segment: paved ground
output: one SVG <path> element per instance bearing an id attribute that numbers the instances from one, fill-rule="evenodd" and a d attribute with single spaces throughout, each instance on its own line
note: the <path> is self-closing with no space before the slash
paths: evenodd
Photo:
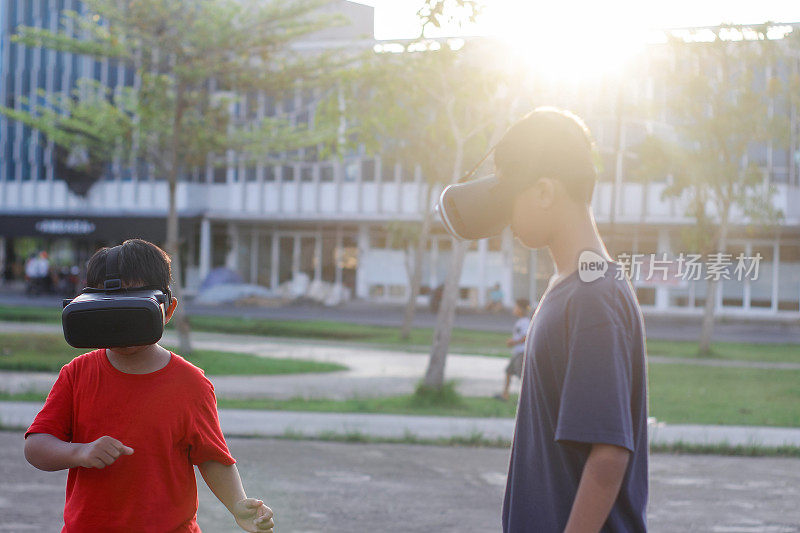
<path id="1" fill-rule="evenodd" d="M 232 438 L 227 441 L 238 462 L 248 494 L 262 498 L 276 511 L 276 531 L 282 533 L 305 532 L 424 532 L 498 531 L 508 457 L 506 449 L 492 449 L 376 444 L 356 444 Z M 650 533 L 800 533 L 800 460 L 783 458 L 749 458 L 651 455 L 651 483 L 649 517 Z M 42 473 L 26 463 L 22 455 L 22 439 L 19 433 L 0 432 L 0 532 L 57 531 L 60 526 L 66 473 Z M 199 523 L 206 533 L 236 531 L 226 511 L 198 477 L 200 506 Z"/>
<path id="2" fill-rule="evenodd" d="M 276 307 L 204 306 L 187 303 L 188 314 L 254 317 L 289 320 L 324 320 L 375 325 L 398 326 L 402 323 L 403 310 L 401 306 L 356 301 L 334 308 L 327 308 L 316 304 L 299 303 Z M 767 317 L 758 321 L 741 322 L 730 319 L 719 322 L 715 327 L 713 338 L 718 341 L 773 343 L 800 343 L 800 319 L 780 321 Z M 648 315 L 645 320 L 648 337 L 655 339 L 698 340 L 700 332 L 700 321 L 695 317 L 682 317 Z M 456 320 L 456 327 L 487 331 L 509 332 L 514 319 L 509 312 L 492 313 L 470 310 L 459 310 Z M 61 298 L 50 296 L 28 297 L 18 291 L 0 288 L 0 305 L 61 306 Z M 432 327 L 437 317 L 426 308 L 420 308 L 416 315 L 415 324 L 419 327 Z"/>

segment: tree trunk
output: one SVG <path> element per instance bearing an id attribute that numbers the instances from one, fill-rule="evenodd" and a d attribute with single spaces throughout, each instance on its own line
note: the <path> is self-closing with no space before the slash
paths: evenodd
<path id="1" fill-rule="evenodd" d="M 429 239 L 432 215 L 430 207 L 426 202 L 424 209 L 422 225 L 419 236 L 415 245 L 413 266 L 410 279 L 410 295 L 405 307 L 403 323 L 400 335 L 401 339 L 405 341 L 409 339 L 412 328 L 416 310 L 416 303 L 419 295 L 422 275 L 422 269 L 423 257 L 427 247 L 428 237 Z"/>
<path id="2" fill-rule="evenodd" d="M 429 362 L 424 379 L 424 387 L 440 389 L 444 383 L 444 372 L 455 315 L 458 294 L 464 259 L 468 247 L 468 243 L 452 239 L 452 255 L 444 288 L 437 318 Z M 452 183 L 456 183 L 462 177 L 465 140 L 457 138 L 452 177 Z M 497 114 L 489 145 L 494 147 L 500 139 L 511 116 L 511 110 L 516 106 L 510 105 L 508 116 Z"/>
<path id="3" fill-rule="evenodd" d="M 448 353 L 452 330 L 454 323 L 461 273 L 466 252 L 469 244 L 452 238 L 452 255 L 442 296 L 441 305 L 437 316 L 436 327 L 429 362 L 424 381 L 425 387 L 439 389 L 444 384 L 444 374 L 446 359 Z"/>
<path id="4" fill-rule="evenodd" d="M 168 170 L 169 206 L 167 221 L 167 227 L 166 250 L 172 259 L 173 288 L 173 295 L 180 302 L 172 316 L 176 323 L 179 336 L 179 349 L 182 355 L 191 354 L 192 350 L 190 335 L 190 326 L 182 300 L 182 280 L 180 252 L 179 219 L 176 204 L 176 193 L 178 177 L 178 154 L 180 138 L 179 134 L 182 123 L 183 107 L 183 88 L 179 82 L 176 87 L 176 104 L 169 158 L 170 162 Z"/>
<path id="5" fill-rule="evenodd" d="M 715 322 L 716 303 L 719 286 L 718 280 L 708 280 L 702 325 L 698 353 L 703 356 L 708 356 L 711 352 L 711 339 Z M 717 252 L 721 253 L 725 253 L 727 244 L 728 224 L 728 210 L 725 209 L 721 223 Z"/>
<path id="6" fill-rule="evenodd" d="M 458 293 L 464 256 L 466 252 L 466 244 L 453 239 L 452 250 L 452 255 L 437 317 L 429 361 L 424 380 L 424 386 L 431 388 L 440 389 L 444 383 L 444 371 L 455 314 Z M 461 177 L 464 154 L 464 142 L 457 140 L 452 175 L 452 182 L 456 182 Z"/>

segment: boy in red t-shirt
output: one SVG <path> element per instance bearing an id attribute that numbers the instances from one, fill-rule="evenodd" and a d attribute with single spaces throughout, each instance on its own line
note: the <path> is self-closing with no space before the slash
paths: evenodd
<path id="1" fill-rule="evenodd" d="M 213 386 L 201 370 L 157 344 L 141 346 L 101 349 L 81 355 L 63 367 L 43 407 L 25 435 L 25 456 L 32 465 L 45 471 L 68 470 L 63 532 L 200 532 L 196 519 L 198 499 L 193 465 L 197 465 L 208 486 L 232 514 L 240 528 L 250 532 L 273 532 L 272 511 L 260 500 L 246 497 L 234 459 L 230 455 L 219 425 Z M 170 259 L 164 251 L 149 242 L 135 239 L 122 243 L 118 258 L 120 279 L 125 287 L 152 286 L 167 288 L 171 278 Z M 88 261 L 87 284 L 96 288 L 104 285 L 107 248 L 101 249 Z M 170 320 L 178 302 L 174 297 L 165 310 L 165 322 Z"/>

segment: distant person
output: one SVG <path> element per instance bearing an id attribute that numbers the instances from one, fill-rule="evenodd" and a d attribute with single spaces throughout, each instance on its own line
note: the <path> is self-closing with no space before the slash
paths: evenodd
<path id="1" fill-rule="evenodd" d="M 491 312 L 495 312 L 502 311 L 503 307 L 503 302 L 504 294 L 500 284 L 496 283 L 493 287 L 489 294 L 489 303 L 487 306 L 487 310 Z"/>
<path id="2" fill-rule="evenodd" d="M 52 286 L 51 270 L 50 269 L 51 266 L 48 253 L 45 251 L 40 251 L 37 262 L 37 274 L 41 292 L 46 293 L 51 292 Z"/>
<path id="3" fill-rule="evenodd" d="M 232 514 L 238 525 L 247 532 L 273 532 L 272 511 L 259 500 L 246 497 L 234 459 L 230 454 L 219 425 L 214 388 L 201 369 L 157 344 L 101 349 L 81 355 L 63 367 L 43 407 L 25 434 L 25 456 L 34 467 L 48 471 L 68 469 L 63 531 L 110 532 L 115 531 L 200 532 L 196 519 L 198 499 L 193 465 L 197 465 L 207 485 Z M 170 259 L 165 252 L 150 242 L 134 239 L 123 242 L 119 255 L 119 271 L 122 287 L 156 286 L 167 292 L 171 277 Z M 87 267 L 87 285 L 101 289 L 106 277 L 106 258 L 109 248 L 102 248 L 90 260 Z M 165 307 L 165 323 L 170 320 L 178 303 L 174 297 Z"/>
<path id="4" fill-rule="evenodd" d="M 26 294 L 38 294 L 39 288 L 38 280 L 39 270 L 37 263 L 38 257 L 36 253 L 30 253 L 26 261 L 24 267 L 24 271 L 26 286 Z"/>
<path id="5" fill-rule="evenodd" d="M 511 348 L 512 356 L 505 370 L 505 382 L 504 387 L 498 398 L 508 402 L 509 398 L 511 380 L 513 376 L 520 378 L 522 370 L 525 351 L 525 343 L 530 323 L 530 302 L 526 299 L 518 299 L 515 303 L 513 314 L 517 319 L 514 324 L 512 330 L 512 335 L 507 341 L 506 345 Z"/>
<path id="6" fill-rule="evenodd" d="M 612 262 L 596 227 L 591 202 L 597 175 L 591 137 L 584 123 L 571 113 L 551 108 L 539 108 L 512 125 L 494 149 L 497 180 L 511 194 L 511 227 L 516 238 L 531 249 L 547 248 L 555 264 L 557 277 L 550 283 L 539 304 L 526 343 L 526 353 L 502 517 L 504 533 L 645 532 L 648 485 L 647 386 L 643 321 L 636 295 L 618 263 Z M 596 277 L 578 271 L 579 257 L 586 252 L 608 269 Z"/>

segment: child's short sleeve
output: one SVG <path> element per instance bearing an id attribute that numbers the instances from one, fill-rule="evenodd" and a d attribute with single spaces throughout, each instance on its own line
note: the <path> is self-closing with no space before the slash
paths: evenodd
<path id="1" fill-rule="evenodd" d="M 73 401 L 73 382 L 71 369 L 70 365 L 65 365 L 59 373 L 58 377 L 49 394 L 43 407 L 37 415 L 25 434 L 25 438 L 34 433 L 47 433 L 67 443 L 72 440 Z"/>
<path id="2" fill-rule="evenodd" d="M 220 426 L 214 389 L 211 383 L 207 381 L 207 386 L 192 411 L 189 423 L 187 439 L 189 446 L 189 457 L 192 464 L 197 465 L 209 461 L 215 461 L 226 465 L 235 464 L 235 460 L 230 454 Z"/>

